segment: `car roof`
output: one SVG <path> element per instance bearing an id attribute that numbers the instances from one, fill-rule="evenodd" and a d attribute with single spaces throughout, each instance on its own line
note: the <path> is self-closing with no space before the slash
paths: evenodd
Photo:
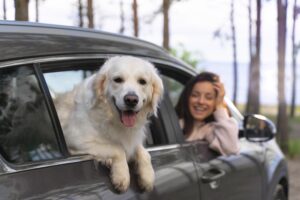
<path id="1" fill-rule="evenodd" d="M 178 64 L 190 68 L 186 64 L 170 55 L 163 48 L 148 42 L 138 39 L 121 35 L 91 29 L 66 26 L 45 24 L 28 22 L 4 21 L 0 21 L 0 42 L 1 40 L 0 50 L 1 54 L 0 58 L 0 62 L 36 57 L 40 57 L 60 55 L 85 54 L 97 53 L 106 54 L 129 54 L 139 56 L 164 60 Z"/>

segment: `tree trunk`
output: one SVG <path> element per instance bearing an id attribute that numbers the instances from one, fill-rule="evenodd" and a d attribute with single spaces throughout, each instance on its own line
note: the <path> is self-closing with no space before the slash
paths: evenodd
<path id="1" fill-rule="evenodd" d="M 290 117 L 294 117 L 295 115 L 295 109 L 296 91 L 296 86 L 297 78 L 296 73 L 297 75 L 297 68 L 296 70 L 297 63 L 296 59 L 297 55 L 297 48 L 295 42 L 295 32 L 297 16 L 297 0 L 294 0 L 293 15 L 292 35 L 291 37 L 292 43 L 292 91 L 291 104 Z"/>
<path id="2" fill-rule="evenodd" d="M 233 93 L 233 102 L 236 106 L 237 100 L 237 92 L 238 74 L 237 59 L 237 55 L 236 38 L 236 33 L 234 17 L 234 0 L 231 0 L 231 8 L 230 19 L 231 25 L 232 39 L 233 57 L 233 76 L 234 80 Z"/>
<path id="3" fill-rule="evenodd" d="M 28 8 L 29 0 L 16 0 L 14 1 L 15 3 L 15 20 L 18 21 L 27 21 L 29 20 L 28 13 Z"/>
<path id="4" fill-rule="evenodd" d="M 87 10 L 88 24 L 88 28 L 94 28 L 94 20 L 93 5 L 93 0 L 87 0 Z"/>
<path id="5" fill-rule="evenodd" d="M 39 22 L 39 0 L 35 0 L 35 4 L 36 18 L 36 22 Z"/>
<path id="6" fill-rule="evenodd" d="M 253 50 L 254 48 L 253 44 L 252 25 L 252 0 L 249 0 L 248 3 L 249 5 L 248 10 L 249 34 L 249 41 L 248 39 L 249 47 L 249 60 L 250 58 L 249 65 L 249 72 L 248 79 L 249 77 L 248 84 L 247 101 L 248 101 L 246 105 L 245 112 L 245 113 L 249 113 L 250 109 L 250 105 L 251 87 L 253 81 L 252 78 L 253 71 L 253 60 L 254 55 L 253 57 L 254 52 Z"/>
<path id="7" fill-rule="evenodd" d="M 78 0 L 78 10 L 79 14 L 78 12 L 79 16 L 79 27 L 83 27 L 84 23 L 83 18 L 83 8 L 82 1 L 80 0 Z"/>
<path id="8" fill-rule="evenodd" d="M 163 47 L 168 50 L 170 50 L 169 39 L 169 12 L 170 4 L 170 0 L 163 0 Z"/>
<path id="9" fill-rule="evenodd" d="M 246 113 L 259 113 L 260 101 L 260 61 L 261 31 L 261 0 L 256 0 L 257 11 L 256 28 L 255 50 L 254 53 L 252 48 L 250 54 L 251 55 L 250 59 L 250 67 L 248 91 L 248 100 L 246 109 Z M 250 42 L 252 46 L 252 41 L 250 41 Z"/>
<path id="10" fill-rule="evenodd" d="M 138 13 L 138 9 L 137 0 L 133 0 L 132 4 L 133 16 L 134 33 L 134 36 L 137 37 L 139 36 L 139 24 Z"/>
<path id="11" fill-rule="evenodd" d="M 123 0 L 120 0 L 120 27 L 119 32 L 120 34 L 124 34 L 125 28 L 125 22 L 124 9 L 124 5 Z"/>
<path id="12" fill-rule="evenodd" d="M 7 19 L 6 12 L 6 0 L 3 0 L 3 19 L 6 20 Z"/>
<path id="13" fill-rule="evenodd" d="M 278 138 L 281 145 L 283 151 L 287 153 L 288 147 L 288 124 L 286 108 L 285 93 L 285 61 L 286 39 L 286 28 L 287 6 L 287 0 L 277 0 L 278 30 L 278 46 L 277 48 L 278 60 L 278 111 L 277 120 Z"/>

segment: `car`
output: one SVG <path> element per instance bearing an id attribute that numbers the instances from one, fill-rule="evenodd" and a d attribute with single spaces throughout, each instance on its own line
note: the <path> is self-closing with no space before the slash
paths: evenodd
<path id="1" fill-rule="evenodd" d="M 1 199 L 141 199 L 193 199 L 263 200 L 288 199 L 288 173 L 286 160 L 276 141 L 276 126 L 267 118 L 258 114 L 242 115 L 227 97 L 226 102 L 232 116 L 239 124 L 239 141 L 241 149 L 240 155 L 222 156 L 208 148 L 208 143 L 204 141 L 185 142 L 174 107 L 183 88 L 188 80 L 197 74 L 195 70 L 163 49 L 151 43 L 134 38 L 89 29 L 27 22 L 16 22 L 0 21 L 0 181 L 0 189 Z M 148 60 L 156 66 L 163 80 L 165 87 L 164 97 L 160 105 L 157 117 L 152 117 L 147 128 L 145 147 L 151 155 L 155 174 L 155 184 L 152 192 L 139 191 L 133 168 L 131 168 L 131 183 L 128 191 L 122 194 L 117 193 L 110 182 L 109 169 L 96 162 L 90 155 L 71 155 L 67 148 L 61 127 L 53 101 L 58 93 L 69 91 L 77 84 L 100 68 L 106 59 L 118 55 L 130 55 Z"/>

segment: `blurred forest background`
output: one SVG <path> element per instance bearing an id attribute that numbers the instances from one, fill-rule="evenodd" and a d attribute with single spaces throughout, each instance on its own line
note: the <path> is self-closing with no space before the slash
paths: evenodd
<path id="1" fill-rule="evenodd" d="M 209 0 L 227 8 L 227 15 L 224 24 L 216 26 L 210 37 L 230 47 L 225 53 L 230 57 L 230 64 L 223 67 L 232 74 L 228 76 L 232 83 L 227 94 L 243 113 L 261 113 L 271 118 L 277 126 L 278 140 L 284 152 L 293 157 L 300 155 L 300 109 L 296 98 L 300 91 L 297 87 L 297 75 L 298 65 L 297 61 L 300 44 L 299 38 L 297 38 L 297 21 L 300 11 L 297 0 L 229 0 L 225 1 L 217 0 Z M 151 37 L 146 40 L 159 44 L 175 56 L 181 58 L 199 71 L 208 68 L 201 68 L 201 64 L 206 57 L 192 50 L 183 42 L 178 45 L 172 45 L 173 34 L 171 27 L 178 22 L 172 20 L 176 12 L 180 13 L 181 7 L 188 4 L 193 0 L 156 0 L 152 1 L 138 0 L 109 0 L 105 1 L 89 0 L 57 0 L 57 7 L 67 6 L 72 7 L 72 25 L 82 27 L 119 33 L 143 39 L 144 27 L 149 26 L 156 20 L 160 20 L 161 27 L 154 32 L 159 32 L 161 41 L 151 41 Z M 262 45 L 266 38 L 262 38 L 264 8 L 268 4 L 274 4 L 273 8 L 275 29 L 272 35 L 275 39 L 270 42 L 276 44 L 274 63 L 272 70 L 276 72 L 269 87 L 276 88 L 276 96 L 261 96 L 262 80 Z M 41 16 L 49 15 L 56 15 L 55 11 L 51 13 L 41 12 L 39 8 L 51 0 L 0 0 L 2 7 L 0 14 L 0 19 L 7 20 L 44 22 Z M 243 65 L 247 67 L 242 69 L 240 59 L 240 46 L 241 40 L 238 21 L 241 13 L 236 4 L 244 7 L 242 15 L 247 19 L 244 25 L 248 37 L 243 37 L 243 43 L 248 53 L 247 58 Z M 205 26 L 210 20 L 196 17 L 198 16 L 190 16 L 186 12 L 186 20 L 198 21 L 198 26 Z M 102 14 L 106 6 L 113 7 L 114 14 Z M 115 32 L 102 27 L 114 21 Z M 273 99 L 275 104 L 267 105 L 261 103 L 263 99 Z M 245 101 L 241 102 L 238 99 L 239 93 L 245 94 Z M 241 91 L 239 87 L 242 83 L 245 87 Z M 217 11 L 210 10 L 213 14 L 218 15 Z M 195 27 L 191 27 L 190 32 L 194 31 Z M 148 6 L 146 14 L 144 6 Z M 200 38 L 202 33 L 196 33 Z"/>

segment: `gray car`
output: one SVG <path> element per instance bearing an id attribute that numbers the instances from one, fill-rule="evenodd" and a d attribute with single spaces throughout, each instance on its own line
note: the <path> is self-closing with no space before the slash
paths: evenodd
<path id="1" fill-rule="evenodd" d="M 241 148 L 241 155 L 222 156 L 209 149 L 206 141 L 185 142 L 174 108 L 179 95 L 185 84 L 196 72 L 180 60 L 174 58 L 161 48 L 145 41 L 119 35 L 78 28 L 31 23 L 5 22 L 1 21 L 0 26 L 0 165 L 0 199 L 121 199 L 187 199 L 211 200 L 215 199 L 242 200 L 271 200 L 288 198 L 288 177 L 287 166 L 284 156 L 275 140 L 276 129 L 273 123 L 262 115 L 243 116 L 227 98 L 227 103 L 232 116 L 240 125 L 239 141 Z M 153 191 L 148 193 L 140 191 L 137 185 L 133 167 L 131 173 L 131 184 L 129 190 L 119 195 L 112 187 L 109 176 L 109 169 L 96 162 L 88 155 L 71 155 L 68 151 L 54 105 L 53 100 L 58 93 L 67 91 L 97 70 L 107 58 L 115 55 L 131 55 L 147 59 L 157 67 L 163 79 L 166 90 L 158 112 L 158 117 L 152 117 L 149 124 L 145 145 L 152 157 L 152 162 L 155 172 L 155 185 Z"/>

